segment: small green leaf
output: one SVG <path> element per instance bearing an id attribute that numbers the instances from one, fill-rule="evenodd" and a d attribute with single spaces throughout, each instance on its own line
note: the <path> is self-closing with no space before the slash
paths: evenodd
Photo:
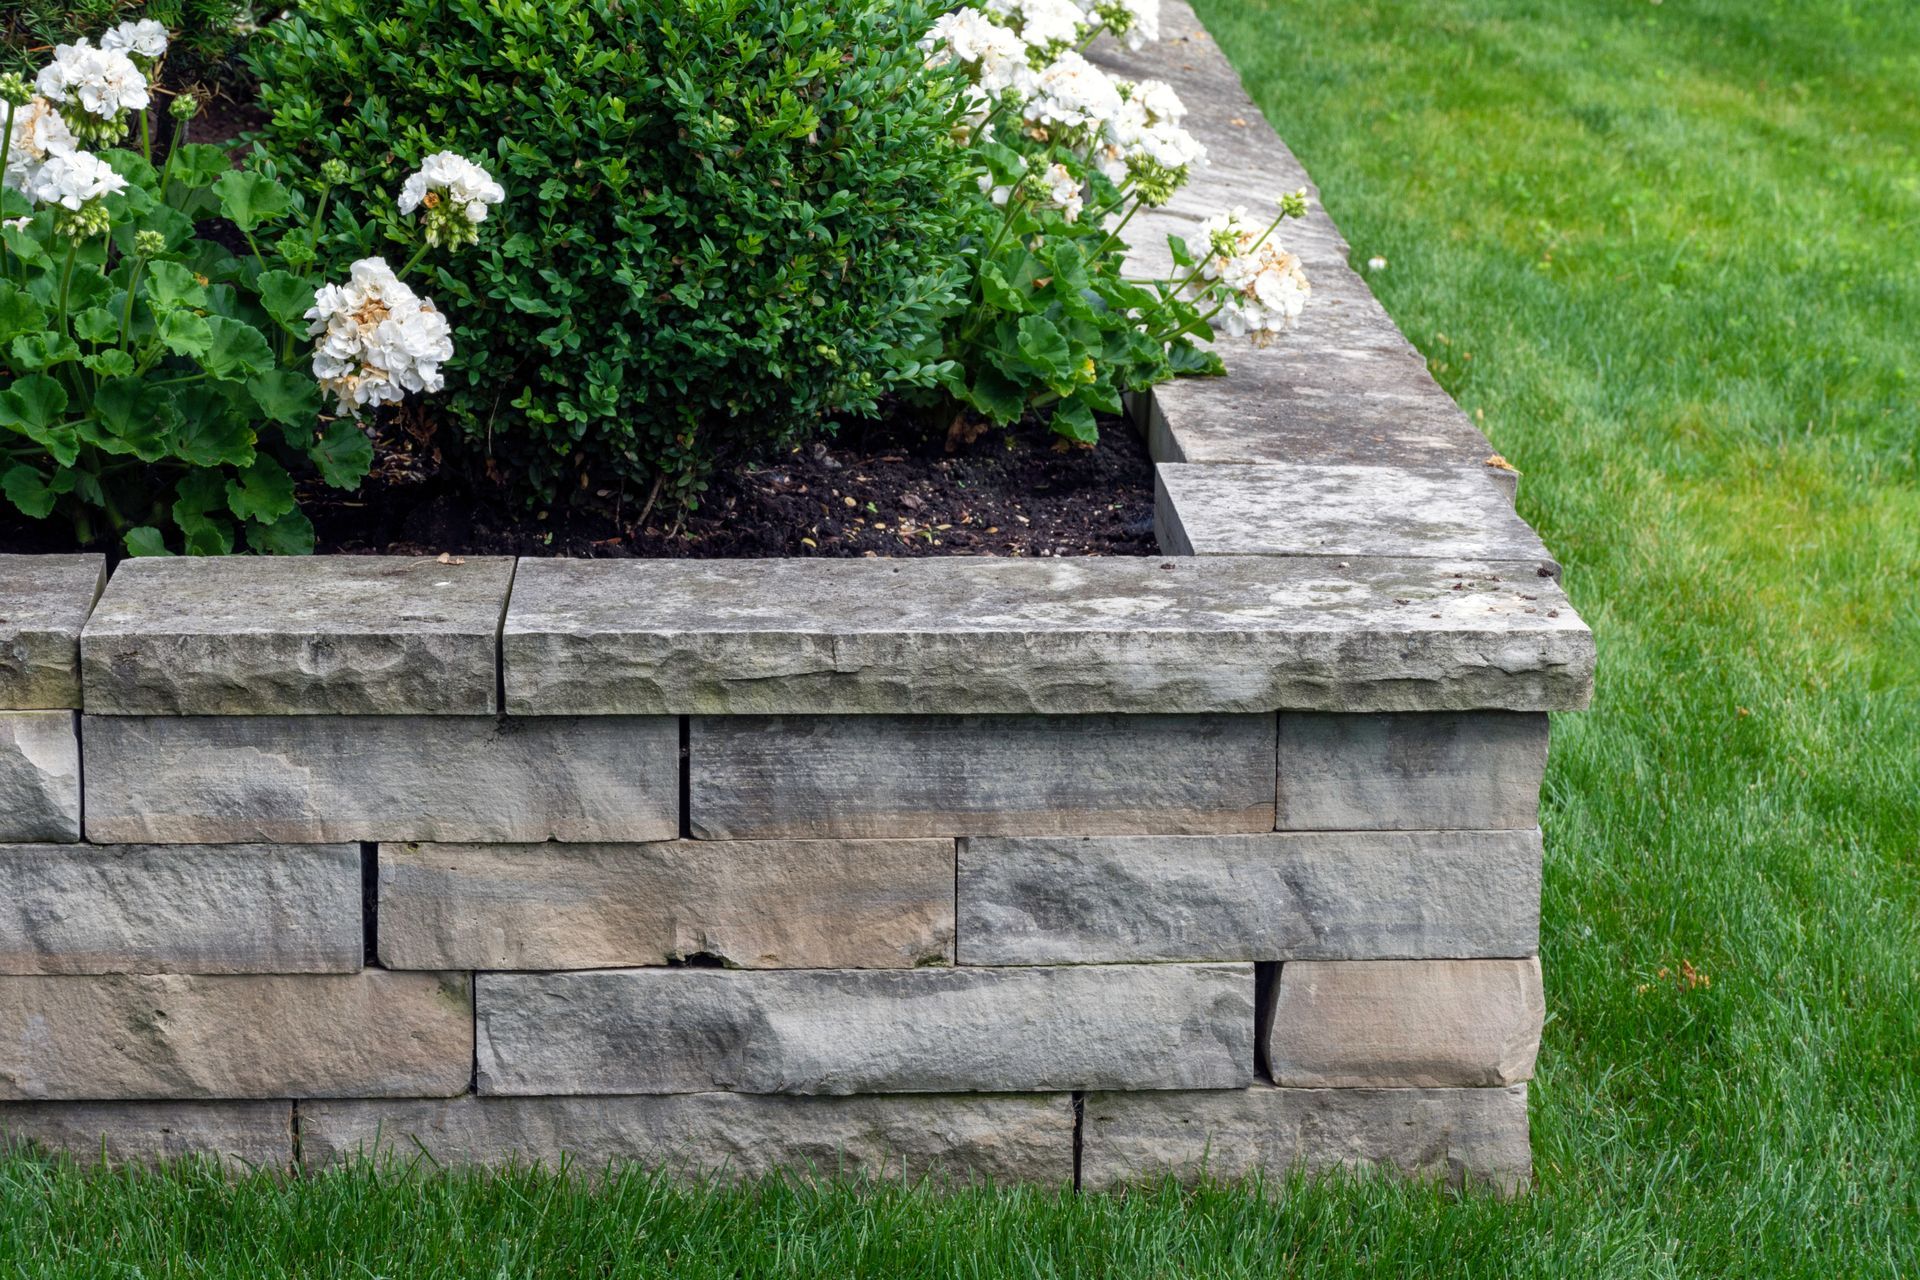
<path id="1" fill-rule="evenodd" d="M 1020 418 L 1025 412 L 1027 400 L 1019 385 L 989 365 L 984 365 L 975 372 L 967 398 L 972 405 L 997 425 L 1006 425 Z"/>
<path id="2" fill-rule="evenodd" d="M 20 464 L 9 469 L 0 479 L 0 489 L 19 510 L 30 517 L 40 519 L 51 513 L 58 495 L 47 483 L 43 474 L 31 466 Z"/>
<path id="3" fill-rule="evenodd" d="M 128 378 L 135 372 L 136 366 L 131 355 L 114 347 L 83 357 L 81 364 L 103 378 Z"/>
<path id="4" fill-rule="evenodd" d="M 171 556 L 173 554 L 167 547 L 159 530 L 151 526 L 138 526 L 129 530 L 124 537 L 123 542 L 129 555 L 135 557 Z"/>
<path id="5" fill-rule="evenodd" d="M 177 309 L 194 309 L 207 306 L 207 295 L 204 285 L 188 265 L 168 260 L 156 260 L 148 265 L 145 286 L 148 302 L 156 312 Z"/>
<path id="6" fill-rule="evenodd" d="M 185 461 L 201 467 L 215 467 L 223 463 L 244 467 L 254 460 L 254 433 L 249 424 L 233 414 L 231 405 L 219 396 L 209 393 L 207 385 L 186 387 L 177 396 L 178 421 L 169 435 L 170 451 Z M 223 489 L 220 506 L 225 504 Z"/>
<path id="7" fill-rule="evenodd" d="M 78 359 L 80 354 L 79 347 L 71 338 L 48 331 L 38 333 L 24 334 L 14 339 L 9 348 L 14 367 L 23 370 L 40 370 Z"/>
<path id="8" fill-rule="evenodd" d="M 106 307 L 91 307 L 74 317 L 74 332 L 77 337 L 90 343 L 99 344 L 116 343 L 119 339 L 120 317 Z"/>
<path id="9" fill-rule="evenodd" d="M 184 536 L 188 555 L 223 555 L 231 552 L 233 545 L 233 529 L 225 514 L 227 503 L 224 483 L 218 471 L 209 469 L 190 472 L 178 482 L 172 513 Z"/>
<path id="10" fill-rule="evenodd" d="M 202 362 L 208 373 L 216 378 L 236 380 L 271 370 L 274 366 L 273 354 L 264 336 L 256 329 L 240 321 L 217 315 L 205 317 L 211 332 L 212 340 Z"/>
<path id="11" fill-rule="evenodd" d="M 307 453 L 328 485 L 342 489 L 354 489 L 367 472 L 372 464 L 372 446 L 366 435 L 350 419 L 338 419 L 331 424 L 324 435 Z"/>
<path id="12" fill-rule="evenodd" d="M 46 311 L 35 298 L 9 281 L 0 281 L 0 342 L 7 342 L 20 335 L 42 331 L 47 327 L 48 319 Z"/>
<path id="13" fill-rule="evenodd" d="M 1080 443 L 1092 444 L 1098 441 L 1098 430 L 1092 410 L 1077 399 L 1060 402 L 1051 418 L 1050 426 L 1053 433 Z"/>
<path id="14" fill-rule="evenodd" d="M 228 509 L 239 518 L 270 524 L 295 508 L 293 481 L 282 465 L 269 455 L 258 454 L 251 466 L 240 471 L 226 483 Z"/>
<path id="15" fill-rule="evenodd" d="M 213 344 L 213 332 L 206 318 L 189 311 L 179 310 L 167 310 L 155 312 L 156 332 L 162 343 L 174 354 L 196 358 L 205 356 Z"/>
<path id="16" fill-rule="evenodd" d="M 248 379 L 247 388 L 255 403 L 269 419 L 291 429 L 285 433 L 290 444 L 302 449 L 309 448 L 321 400 L 317 383 L 309 376 L 292 370 L 275 368 Z"/>
<path id="17" fill-rule="evenodd" d="M 284 270 L 269 270 L 259 275 L 256 284 L 262 304 L 275 321 L 287 329 L 303 335 L 307 329 L 304 313 L 314 305 L 315 289 L 311 283 Z"/>
<path id="18" fill-rule="evenodd" d="M 226 174 L 232 171 L 232 162 L 223 148 L 210 144 L 193 143 L 184 145 L 175 151 L 169 175 L 171 181 L 179 182 L 191 189 L 210 187 Z"/>
<path id="19" fill-rule="evenodd" d="M 1020 320 L 1017 335 L 1018 350 L 1033 370 L 1056 382 L 1066 382 L 1072 375 L 1072 356 L 1067 340 L 1055 325 L 1043 316 L 1029 314 Z"/>
<path id="20" fill-rule="evenodd" d="M 994 263 L 987 263 L 981 269 L 979 275 L 983 299 L 987 305 L 999 311 L 1020 315 L 1032 310 L 1028 297 L 1010 284 L 999 266 Z"/>
<path id="21" fill-rule="evenodd" d="M 260 173 L 232 170 L 221 175 L 212 185 L 223 215 L 243 232 L 251 232 L 263 224 L 284 216 L 290 208 L 290 196 L 286 189 L 273 179 Z"/>
<path id="22" fill-rule="evenodd" d="M 94 397 L 92 416 L 78 425 L 80 438 L 110 453 L 121 455 L 130 454 L 146 462 L 158 461 L 169 453 L 168 434 L 179 418 L 172 400 L 163 392 L 129 376 L 102 383 Z"/>

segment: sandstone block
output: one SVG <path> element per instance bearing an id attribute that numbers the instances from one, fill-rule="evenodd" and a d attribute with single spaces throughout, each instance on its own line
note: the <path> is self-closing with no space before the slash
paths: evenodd
<path id="1" fill-rule="evenodd" d="M 807 1097 L 710 1092 L 678 1095 L 594 1097 L 463 1097 L 442 1101 L 344 1101 L 303 1103 L 301 1156 L 307 1168 L 325 1167 L 360 1155 L 409 1161 L 424 1154 L 440 1165 L 558 1164 L 563 1155 L 586 1173 L 628 1161 L 689 1176 L 755 1180 L 776 1172 L 1007 1183 L 1072 1183 L 1074 1115 L 1067 1094 Z"/>
<path id="2" fill-rule="evenodd" d="M 1548 747 L 1548 719 L 1543 713 L 1487 712 L 1341 715 L 1283 711 L 1279 718 L 1278 826 L 1283 830 L 1346 829 L 1521 829 L 1535 827 Z"/>
<path id="3" fill-rule="evenodd" d="M 82 628 L 106 578 L 105 557 L 96 553 L 65 555 L 0 555 L 0 709 L 67 709 L 80 707 L 79 642 Z"/>
<path id="4" fill-rule="evenodd" d="M 371 969 L 353 975 L 233 976 L 45 976 L 0 978 L 0 1100 L 225 1099 L 356 1096 L 448 1096 L 465 1091 L 470 1082 L 473 1038 L 468 974 L 395 973 Z"/>
<path id="5" fill-rule="evenodd" d="M 1414 559 L 1305 563 L 1255 556 L 1158 559 L 1032 560 L 947 558 L 861 561 L 523 561 L 517 573 L 502 642 L 508 710 L 518 714 L 1043 714 L 1266 712 L 1285 705 L 1337 711 L 1492 706 L 1535 709 L 1583 704 L 1591 673 L 1591 638 L 1551 579 L 1496 590 L 1485 582 L 1499 567 Z"/>
<path id="6" fill-rule="evenodd" d="M 63 1153 L 81 1162 L 105 1161 L 111 1164 L 153 1165 L 193 1158 L 211 1158 L 236 1173 L 254 1170 L 288 1171 L 293 1164 L 292 1104 L 286 1101 L 163 1102 L 46 1102 L 0 1103 L 0 1150 L 14 1145 L 48 1153 Z"/>
<path id="7" fill-rule="evenodd" d="M 0 974 L 191 973 L 195 974 L 357 972 L 363 960 L 359 850 L 350 845 L 93 846 L 89 845 L 0 845 Z"/>
<path id="8" fill-rule="evenodd" d="M 950 717 L 943 716 L 695 717 L 690 728 L 691 831 L 702 838 L 831 838 L 1073 833 L 1086 834 L 1178 833 L 1271 830 L 1273 718 L 1246 716 Z"/>
<path id="9" fill-rule="evenodd" d="M 643 840 L 670 838 L 678 833 L 678 730 L 673 719 L 640 717 L 528 718 L 413 716 L 85 717 L 83 726 L 88 838 L 100 842 L 229 842 Z"/>
<path id="10" fill-rule="evenodd" d="M 1559 572 L 1541 540 L 1515 511 L 1507 494 L 1488 479 L 1484 468 L 1265 464 L 1161 464 L 1156 469 L 1156 528 L 1162 550 L 1171 555 L 1240 555 L 1468 559 L 1523 563 Z"/>
<path id="11" fill-rule="evenodd" d="M 1260 1085 L 1237 1091 L 1090 1094 L 1085 1101 L 1081 1183 L 1087 1190 L 1106 1190 L 1129 1183 L 1150 1184 L 1168 1176 L 1190 1184 L 1202 1177 L 1233 1179 L 1258 1174 L 1277 1180 L 1298 1172 L 1311 1176 L 1339 1169 L 1385 1168 L 1453 1185 L 1484 1184 L 1510 1194 L 1524 1187 L 1530 1175 L 1526 1084 L 1499 1089 L 1295 1089 Z"/>
<path id="12" fill-rule="evenodd" d="M 479 557 L 453 562 L 401 556 L 324 556 L 316 557 L 192 557 L 137 559 L 120 564 L 81 636 L 85 708 L 95 715 L 490 714 L 496 711 L 497 638 L 515 565 L 511 558 Z"/>
<path id="13" fill-rule="evenodd" d="M 1541 851 L 1538 831 L 1516 832 L 1329 832 L 1180 837 L 966 839 L 961 843 L 958 880 L 959 961 L 966 965 L 1506 956 L 1529 956 L 1537 950 Z"/>
<path id="14" fill-rule="evenodd" d="M 80 839 L 81 821 L 80 751 L 74 712 L 62 710 L 0 712 L 0 841 L 74 841 Z"/>
<path id="15" fill-rule="evenodd" d="M 723 1089 L 752 1093 L 1026 1092 L 1083 1088 L 1207 1088 L 1244 1086 L 1252 1074 L 1253 970 L 1248 964 L 1011 969 L 827 970 L 800 971 L 628 970 L 549 974 L 478 975 L 479 1092 L 486 1094 L 686 1093 Z"/>
<path id="16" fill-rule="evenodd" d="M 1544 1002 L 1538 958 L 1522 959 L 1301 961 L 1281 966 L 1265 1037 L 1272 1079 L 1279 1085 L 1343 1088 L 1394 1087 L 1501 1086 L 1527 1081 L 1532 1075 L 1544 1019 Z"/>
<path id="17" fill-rule="evenodd" d="M 871 841 L 660 842 L 648 844 L 386 845 L 380 850 L 379 931 L 382 964 L 399 969 L 575 969 L 677 964 L 692 958 L 746 968 L 897 968 L 953 963 L 953 849 L 951 840 Z"/>

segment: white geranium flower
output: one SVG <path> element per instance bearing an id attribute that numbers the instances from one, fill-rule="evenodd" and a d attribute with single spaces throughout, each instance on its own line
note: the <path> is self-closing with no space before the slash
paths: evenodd
<path id="1" fill-rule="evenodd" d="M 450 324 L 429 300 L 421 299 L 395 275 L 384 259 L 375 257 L 353 263 L 348 283 L 322 285 L 305 317 L 310 320 L 309 336 L 316 339 L 311 369 L 323 392 L 335 396 L 341 413 L 357 416 L 364 407 L 400 402 L 408 393 L 439 391 L 445 382 L 439 365 L 453 355 Z"/>
<path id="2" fill-rule="evenodd" d="M 20 232 L 25 232 L 30 226 L 33 220 L 31 215 L 10 219 L 0 220 L 0 228 L 3 228 Z"/>
<path id="3" fill-rule="evenodd" d="M 1062 54 L 1041 71 L 1036 79 L 1033 95 L 1025 105 L 1024 114 L 1029 124 L 1044 133 L 1054 130 L 1101 132 L 1125 110 L 1125 104 L 1117 82 L 1076 52 L 1070 51 Z"/>
<path id="4" fill-rule="evenodd" d="M 1016 32 L 1028 48 L 1042 54 L 1057 54 L 1080 42 L 1088 32 L 1085 14 L 1073 0 L 986 0 L 986 10 Z"/>
<path id="5" fill-rule="evenodd" d="M 1067 223 L 1076 222 L 1083 208 L 1083 195 L 1081 182 L 1062 163 L 1052 163 L 1046 170 L 1030 175 L 1029 181 L 1036 200 L 1041 204 L 1062 209 Z"/>
<path id="6" fill-rule="evenodd" d="M 145 110 L 150 101 L 146 77 L 125 52 L 94 47 L 84 39 L 74 43 L 55 46 L 54 60 L 40 71 L 36 83 L 39 92 L 55 104 L 78 107 L 97 119 L 117 124 L 127 110 Z"/>
<path id="7" fill-rule="evenodd" d="M 997 184 L 990 174 L 980 174 L 977 179 L 977 184 L 982 194 L 986 195 L 995 206 L 1004 207 L 1012 194 L 1012 187 L 1004 184 Z"/>
<path id="8" fill-rule="evenodd" d="M 1130 49 L 1137 51 L 1147 43 L 1160 39 L 1160 0 L 1082 0 L 1089 17 L 1116 36 L 1122 38 Z"/>
<path id="9" fill-rule="evenodd" d="M 1210 255 L 1200 274 L 1229 294 L 1218 318 L 1221 328 L 1233 336 L 1250 336 L 1256 345 L 1264 345 L 1277 333 L 1292 325 L 1310 298 L 1311 286 L 1297 257 L 1283 249 L 1271 232 L 1262 240 L 1262 229 L 1246 221 L 1244 207 L 1206 220 L 1200 228 Z"/>
<path id="10" fill-rule="evenodd" d="M 1185 182 L 1191 170 L 1205 163 L 1206 148 L 1181 125 L 1188 111 L 1171 86 L 1160 80 L 1146 80 L 1127 87 L 1123 109 L 1108 122 L 1094 159 L 1104 174 L 1118 186 L 1131 182 L 1139 195 L 1150 205 L 1161 205 Z"/>
<path id="11" fill-rule="evenodd" d="M 58 205 L 70 211 L 78 211 L 92 200 L 126 190 L 127 181 L 91 152 L 72 151 L 50 155 L 38 168 L 27 194 L 41 203 Z"/>
<path id="12" fill-rule="evenodd" d="M 444 151 L 427 156 L 419 169 L 405 180 L 398 201 L 399 212 L 407 216 L 423 206 L 426 210 L 426 237 L 431 245 L 472 243 L 478 239 L 476 227 L 486 220 L 490 206 L 503 202 L 506 193 L 484 168 L 456 153 Z"/>
<path id="13" fill-rule="evenodd" d="M 37 97 L 15 110 L 13 127 L 7 150 L 6 169 L 0 176 L 0 183 L 26 193 L 35 183 L 41 167 L 53 156 L 73 154 L 78 148 L 78 143 L 57 110 L 44 97 Z"/>
<path id="14" fill-rule="evenodd" d="M 153 63 L 165 55 L 169 44 L 168 30 L 161 22 L 151 19 L 123 22 L 104 33 L 100 42 L 101 50 L 121 52 Z"/>
<path id="15" fill-rule="evenodd" d="M 936 21 L 919 45 L 928 52 L 928 65 L 938 67 L 954 61 L 965 67 L 972 82 L 969 105 L 969 114 L 984 114 L 1007 91 L 1029 92 L 1034 81 L 1023 40 L 1008 27 L 995 24 L 977 9 L 964 8 L 946 14 Z"/>

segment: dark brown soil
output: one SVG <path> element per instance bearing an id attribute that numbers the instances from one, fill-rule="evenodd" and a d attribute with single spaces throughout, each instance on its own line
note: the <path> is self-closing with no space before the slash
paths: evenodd
<path id="1" fill-rule="evenodd" d="M 573 509 L 529 510 L 440 462 L 431 447 L 383 438 L 376 472 L 354 496 L 315 487 L 302 492 L 302 505 L 316 525 L 319 551 L 657 558 L 984 555 L 1011 556 L 1153 555 L 1153 469 L 1139 436 L 1122 420 L 1103 421 L 1100 442 L 1093 448 L 1063 447 L 1039 425 L 984 434 L 952 451 L 905 420 L 848 427 L 837 439 L 794 449 L 782 456 L 715 476 L 697 510 L 680 515 L 657 509 L 639 523 L 645 495 L 613 496 Z"/>

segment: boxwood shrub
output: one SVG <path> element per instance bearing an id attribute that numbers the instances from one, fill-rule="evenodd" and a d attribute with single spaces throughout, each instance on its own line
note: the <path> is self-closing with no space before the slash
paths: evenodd
<path id="1" fill-rule="evenodd" d="M 331 212 L 321 250 L 343 262 L 405 235 L 391 198 L 424 154 L 447 147 L 483 162 L 508 189 L 497 230 L 434 283 L 456 329 L 444 409 L 501 473 L 543 498 L 639 487 L 691 502 L 715 462 L 793 439 L 843 415 L 870 413 L 885 392 L 934 380 L 928 354 L 958 286 L 960 153 L 949 138 L 960 106 L 957 85 L 916 46 L 932 19 L 924 0 L 306 0 L 257 39 L 252 57 L 271 122 L 264 142 L 283 174 L 310 183 L 322 162 L 337 157 L 356 167 L 374 213 Z"/>

